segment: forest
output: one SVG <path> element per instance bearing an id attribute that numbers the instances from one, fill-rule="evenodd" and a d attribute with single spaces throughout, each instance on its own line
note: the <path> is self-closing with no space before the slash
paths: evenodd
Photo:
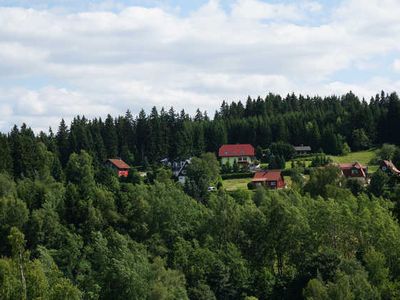
<path id="1" fill-rule="evenodd" d="M 208 192 L 207 187 L 220 181 L 221 167 L 216 157 L 217 149 L 224 143 L 249 143 L 262 150 L 278 144 L 309 145 L 317 152 L 336 155 L 376 147 L 381 149 L 377 158 L 391 159 L 400 155 L 400 100 L 396 93 L 388 94 L 382 92 L 367 101 L 350 92 L 343 96 L 315 97 L 268 95 L 264 98 L 247 99 L 246 103 L 224 101 L 212 118 L 198 109 L 193 117 L 184 112 L 153 108 L 148 115 L 143 109 L 135 116 L 129 111 L 123 116 L 90 119 L 77 115 L 69 125 L 62 119 L 56 131 L 35 133 L 27 124 L 15 126 L 7 133 L 0 134 L 0 299 L 260 299 L 400 299 L 400 181 L 380 171 L 375 172 L 368 188 L 357 186 L 343 178 L 336 166 L 318 167 L 311 172 L 308 182 L 296 171 L 291 173 L 293 188 L 276 191 L 262 189 L 227 191 L 221 185 L 216 192 Z M 188 182 L 183 186 L 174 180 L 170 170 L 159 163 L 162 158 L 184 159 L 194 157 L 188 169 Z M 134 167 L 127 178 L 120 178 L 104 165 L 105 159 L 120 157 Z"/>

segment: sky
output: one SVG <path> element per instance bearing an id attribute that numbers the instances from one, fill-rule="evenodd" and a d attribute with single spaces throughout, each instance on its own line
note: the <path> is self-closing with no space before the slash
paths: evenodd
<path id="1" fill-rule="evenodd" d="M 192 113 L 198 108 L 212 116 L 223 100 L 230 101 L 246 100 L 248 95 L 264 97 L 269 92 L 285 95 L 289 93 L 316 95 L 341 95 L 351 90 L 359 96 L 368 99 L 383 90 L 387 92 L 400 91 L 400 1 L 396 0 L 280 0 L 191 0 L 135 0 L 115 1 L 51 0 L 0 0 L 0 131 L 7 132 L 15 125 L 25 123 L 37 132 L 51 127 L 56 130 L 62 117 L 69 122 L 75 115 L 84 115 L 89 118 L 122 115 L 129 109 L 135 116 L 143 107 L 148 113 L 153 106 L 180 109 Z"/>

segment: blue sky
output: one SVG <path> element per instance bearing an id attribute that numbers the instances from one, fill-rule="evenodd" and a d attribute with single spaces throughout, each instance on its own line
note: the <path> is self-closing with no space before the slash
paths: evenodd
<path id="1" fill-rule="evenodd" d="M 355 0 L 339 1 L 317 0 L 220 0 L 198 1 L 117 0 L 94 1 L 62 0 L 45 1 L 33 0 L 0 0 L 0 131 L 7 132 L 15 124 L 27 123 L 37 131 L 57 126 L 61 118 L 69 120 L 79 113 L 89 117 L 123 114 L 128 108 L 136 114 L 141 108 L 150 110 L 152 106 L 174 107 L 192 112 L 199 108 L 213 114 L 223 100 L 233 101 L 265 95 L 269 92 L 285 94 L 293 92 L 314 95 L 342 94 L 350 90 L 367 99 L 382 90 L 390 92 L 400 90 L 400 22 L 398 18 L 400 11 L 400 2 L 396 0 Z"/>

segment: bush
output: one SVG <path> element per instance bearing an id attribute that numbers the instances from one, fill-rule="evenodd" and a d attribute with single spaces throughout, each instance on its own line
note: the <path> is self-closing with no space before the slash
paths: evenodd
<path id="1" fill-rule="evenodd" d="M 255 185 L 251 182 L 250 181 L 247 185 L 248 189 L 250 190 L 254 190 L 255 189 Z"/>
<path id="2" fill-rule="evenodd" d="M 333 161 L 329 157 L 324 154 L 320 154 L 322 155 L 318 155 L 313 158 L 310 166 L 312 167 L 316 167 L 325 166 L 331 163 Z"/>

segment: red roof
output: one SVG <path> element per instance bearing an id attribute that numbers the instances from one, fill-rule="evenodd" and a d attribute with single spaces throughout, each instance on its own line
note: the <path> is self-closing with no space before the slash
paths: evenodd
<path id="1" fill-rule="evenodd" d="M 365 179 L 366 175 L 367 167 L 364 166 L 357 162 L 353 163 L 345 163 L 339 164 L 339 166 L 343 173 L 346 177 L 364 177 Z M 356 169 L 360 171 L 359 174 L 353 174 L 351 170 L 353 169 Z"/>
<path id="2" fill-rule="evenodd" d="M 344 170 L 345 169 L 350 169 L 354 168 L 359 169 L 366 169 L 366 167 L 357 162 L 353 163 L 343 163 L 339 164 L 340 169 Z"/>
<path id="3" fill-rule="evenodd" d="M 226 145 L 222 145 L 219 149 L 219 157 L 230 157 L 249 156 L 255 156 L 255 151 L 254 147 L 250 144 L 228 144 Z"/>
<path id="4" fill-rule="evenodd" d="M 274 181 L 278 181 L 282 179 L 281 171 L 277 170 L 268 170 L 270 171 L 266 171 L 256 172 L 254 176 L 252 181 L 255 182 Z"/>
<path id="5" fill-rule="evenodd" d="M 108 159 L 109 162 L 113 164 L 116 168 L 121 169 L 130 169 L 130 166 L 127 164 L 121 159 Z"/>

